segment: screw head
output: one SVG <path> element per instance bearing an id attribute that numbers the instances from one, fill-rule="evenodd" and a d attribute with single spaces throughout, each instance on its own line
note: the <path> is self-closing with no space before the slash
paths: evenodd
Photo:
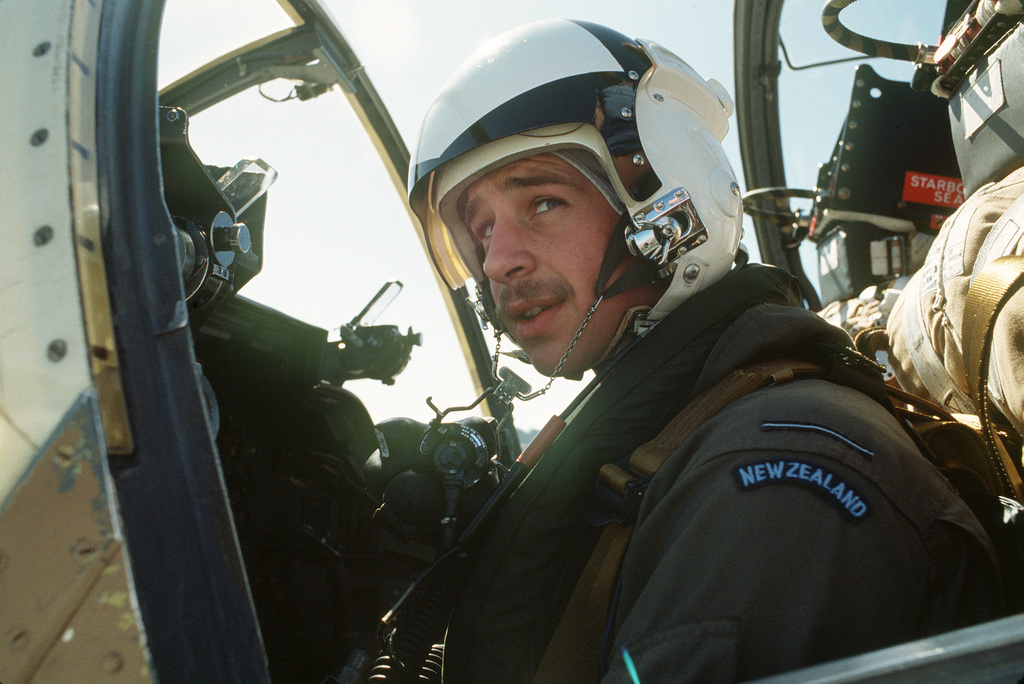
<path id="1" fill-rule="evenodd" d="M 637 80 L 641 77 L 640 76 L 636 71 L 632 70 L 630 70 L 627 75 L 632 80 Z"/>
<path id="2" fill-rule="evenodd" d="M 663 102 L 665 98 L 664 97 L 663 95 L 659 93 L 654 93 L 653 98 L 658 102 Z"/>
<path id="3" fill-rule="evenodd" d="M 51 342 L 47 349 L 47 356 L 49 360 L 56 362 L 63 359 L 67 352 L 67 343 L 63 340 L 58 339 Z"/>
<path id="4" fill-rule="evenodd" d="M 57 462 L 61 465 L 67 465 L 71 463 L 75 454 L 74 450 L 70 445 L 64 444 L 57 448 Z"/>
<path id="5" fill-rule="evenodd" d="M 36 246 L 42 246 L 50 242 L 54 234 L 53 228 L 48 225 L 44 225 L 36 230 L 33 237 L 33 241 Z"/>
<path id="6" fill-rule="evenodd" d="M 843 187 L 838 190 L 837 195 L 840 200 L 846 200 L 850 198 L 851 194 L 850 188 Z"/>
<path id="7" fill-rule="evenodd" d="M 631 108 L 627 107 L 623 107 L 620 112 L 621 116 L 626 119 L 631 119 L 633 116 L 633 112 Z"/>
<path id="8" fill-rule="evenodd" d="M 688 282 L 693 282 L 699 277 L 700 273 L 700 267 L 695 264 L 689 264 L 685 269 L 683 273 L 684 280 Z"/>
<path id="9" fill-rule="evenodd" d="M 645 162 L 644 156 L 641 154 L 636 154 L 633 158 L 633 164 L 636 166 L 643 166 Z"/>
<path id="10" fill-rule="evenodd" d="M 30 639 L 30 635 L 28 629 L 22 626 L 18 625 L 8 632 L 7 637 L 7 642 L 11 648 L 17 651 L 24 650 L 28 644 Z"/>
<path id="11" fill-rule="evenodd" d="M 116 651 L 111 651 L 103 656 L 102 662 L 102 666 L 105 672 L 109 674 L 113 674 L 118 672 L 123 668 L 124 660 L 121 654 Z"/>

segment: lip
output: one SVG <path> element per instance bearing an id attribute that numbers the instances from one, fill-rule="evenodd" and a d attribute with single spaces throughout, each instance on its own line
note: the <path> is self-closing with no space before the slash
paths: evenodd
<path id="1" fill-rule="evenodd" d="M 546 333 L 559 318 L 558 313 L 564 302 L 558 299 L 549 300 L 524 300 L 515 302 L 506 309 L 505 314 L 506 324 L 513 328 L 514 337 L 520 342 L 541 336 Z M 523 314 L 537 307 L 541 307 L 542 311 L 532 318 L 524 318 Z"/>

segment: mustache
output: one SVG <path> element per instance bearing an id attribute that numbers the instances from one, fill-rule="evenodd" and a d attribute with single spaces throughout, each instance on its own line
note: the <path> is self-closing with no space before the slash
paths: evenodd
<path id="1" fill-rule="evenodd" d="M 511 286 L 502 288 L 495 300 L 496 312 L 501 320 L 506 320 L 507 309 L 515 302 L 525 300 L 554 298 L 555 299 L 571 299 L 574 295 L 574 289 L 569 283 L 561 279 L 543 281 L 531 280 L 518 282 Z"/>

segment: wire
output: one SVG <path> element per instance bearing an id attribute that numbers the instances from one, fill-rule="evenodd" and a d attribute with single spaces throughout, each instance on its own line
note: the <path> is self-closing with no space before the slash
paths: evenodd
<path id="1" fill-rule="evenodd" d="M 779 41 L 779 45 L 785 62 L 788 68 L 793 71 L 798 71 L 849 62 L 858 61 L 863 61 L 864 57 L 858 56 L 829 60 L 802 65 L 795 65 L 791 62 L 783 40 L 780 34 Z M 876 57 L 869 57 L 870 60 Z"/>
<path id="2" fill-rule="evenodd" d="M 298 98 L 297 90 L 293 87 L 290 93 L 285 98 L 275 98 L 268 95 L 263 91 L 263 82 L 258 87 L 258 91 L 260 95 L 271 102 L 280 103 L 289 101 Z"/>

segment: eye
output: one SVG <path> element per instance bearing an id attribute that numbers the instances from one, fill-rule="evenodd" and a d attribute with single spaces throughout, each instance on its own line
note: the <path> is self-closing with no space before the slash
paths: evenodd
<path id="1" fill-rule="evenodd" d="M 489 222 L 482 222 L 478 224 L 471 226 L 470 230 L 474 237 L 479 241 L 483 240 L 490 237 L 493 229 L 493 223 Z"/>
<path id="2" fill-rule="evenodd" d="M 535 213 L 538 214 L 548 211 L 564 204 L 565 202 L 559 199 L 553 198 L 544 198 L 539 200 L 535 204 Z"/>

